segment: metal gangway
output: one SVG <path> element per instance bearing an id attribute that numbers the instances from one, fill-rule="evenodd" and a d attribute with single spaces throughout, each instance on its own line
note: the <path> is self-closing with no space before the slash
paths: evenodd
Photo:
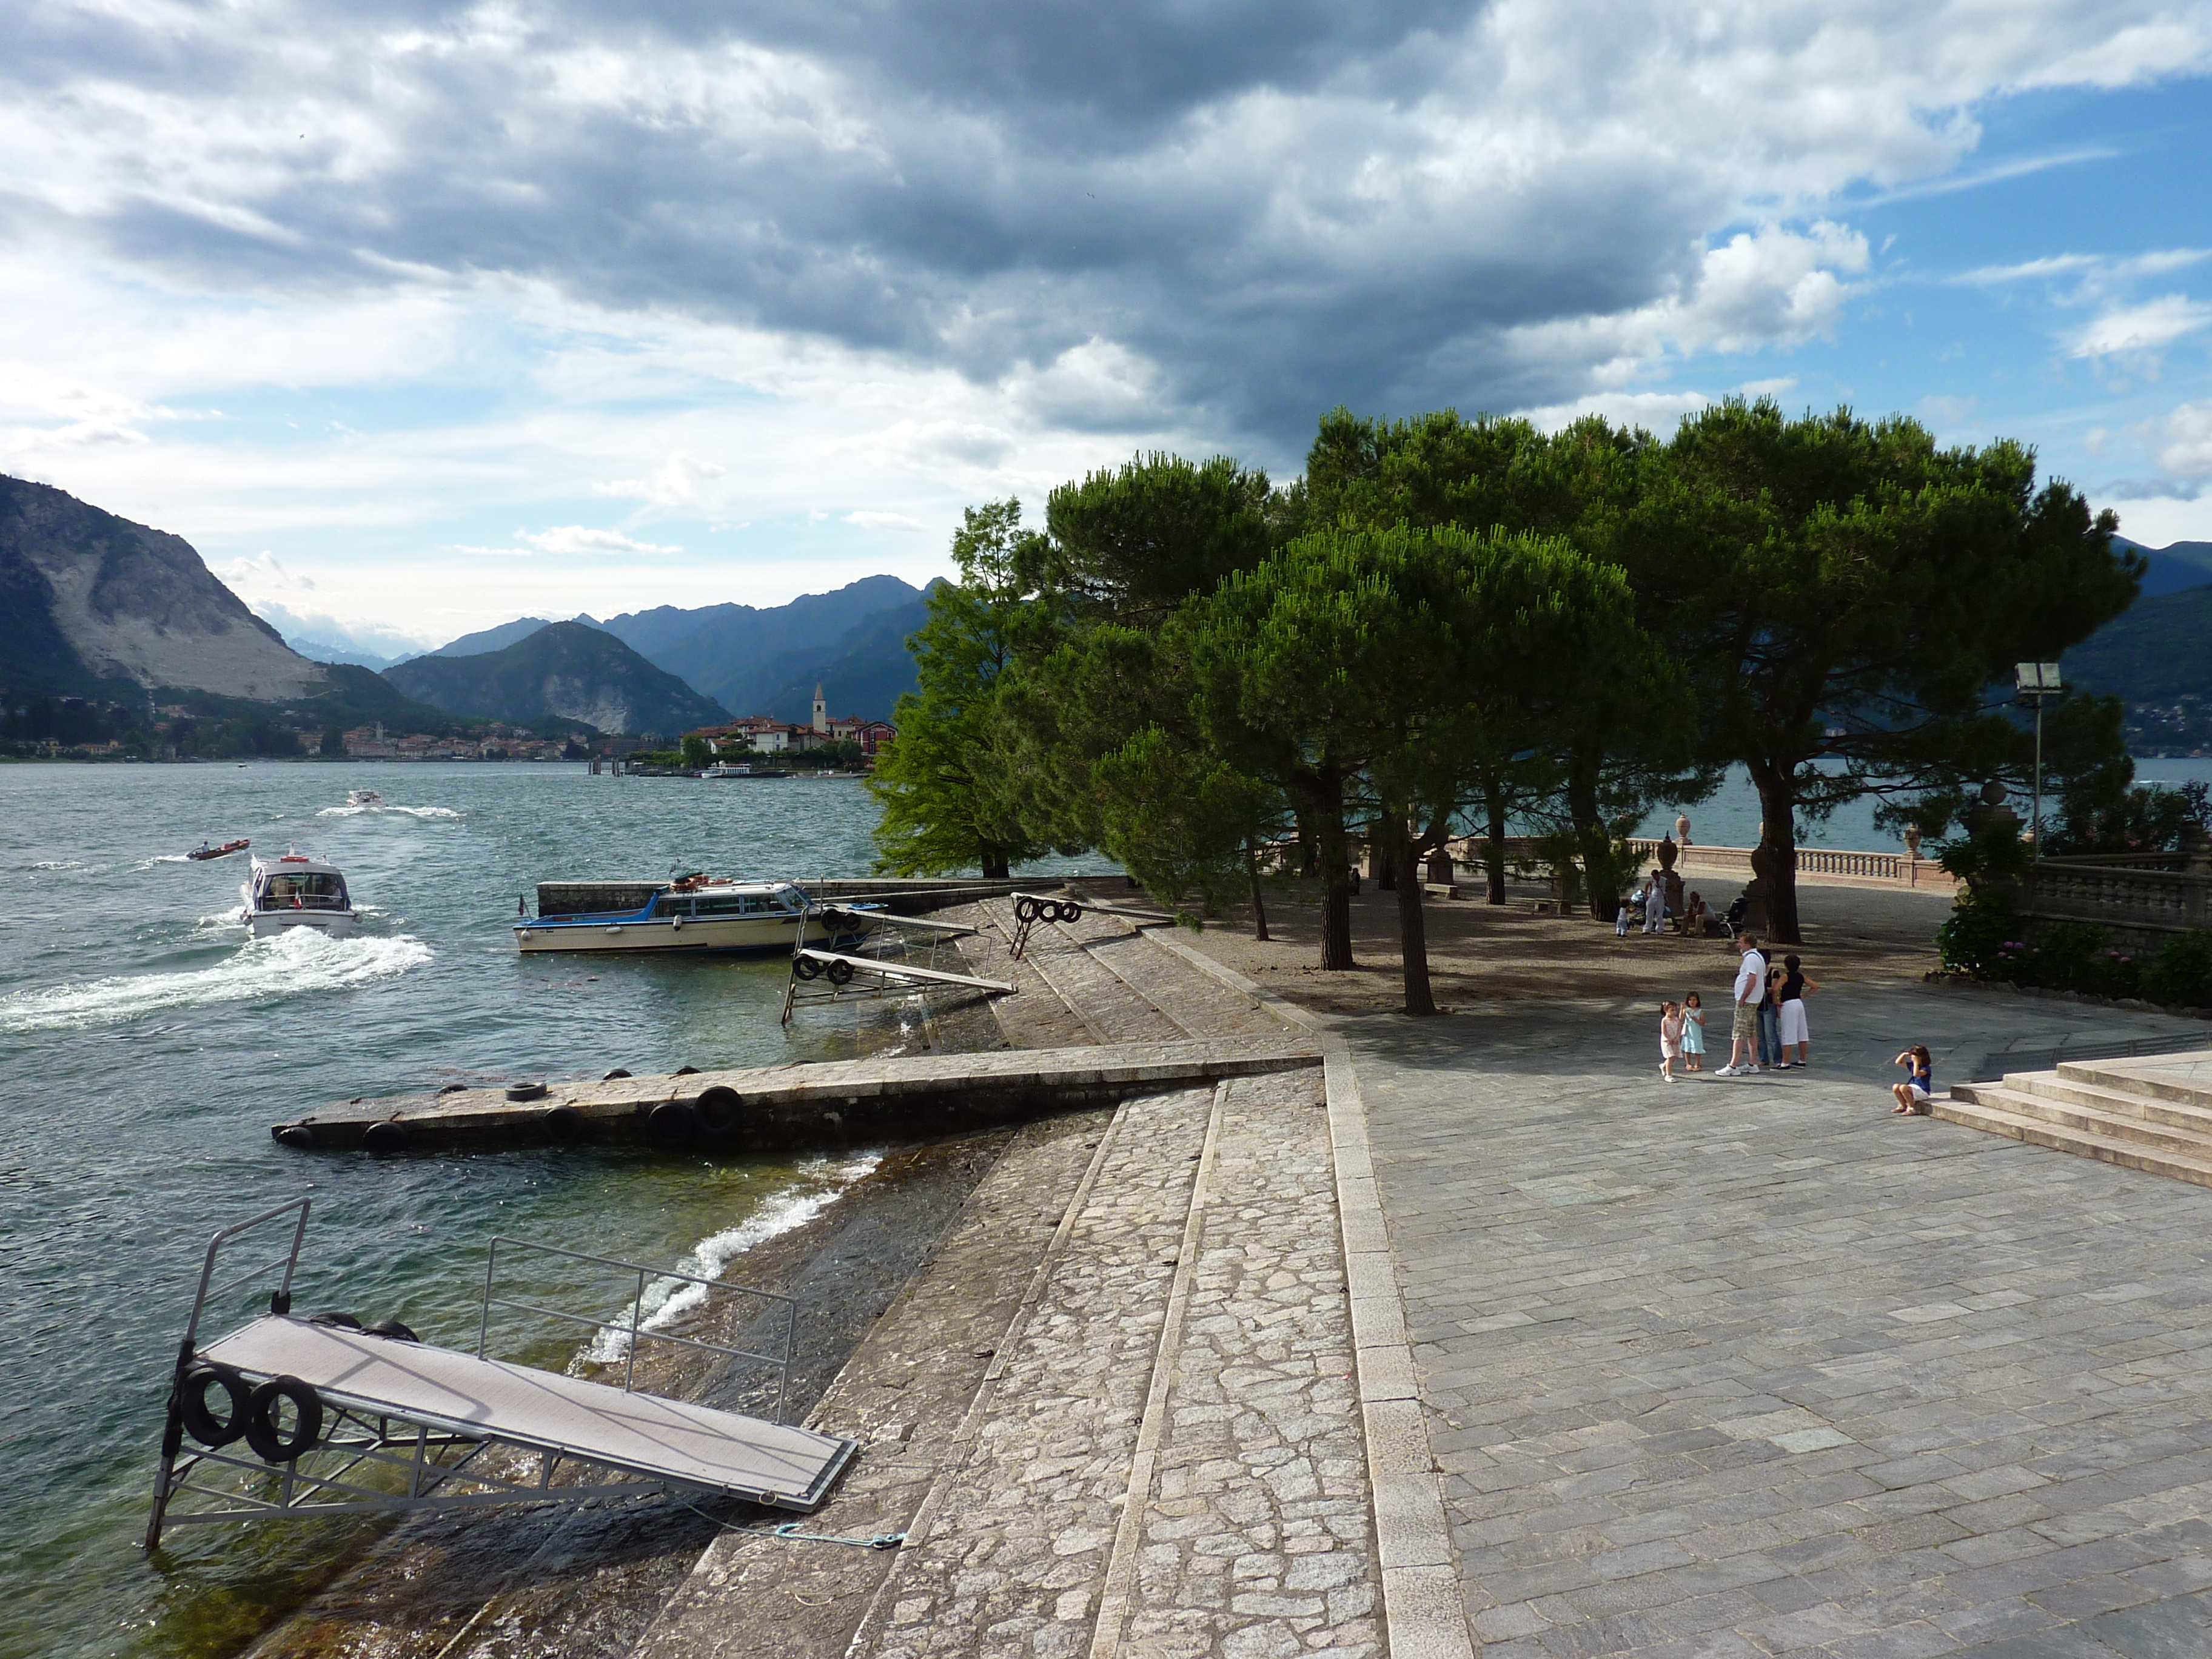
<path id="1" fill-rule="evenodd" d="M 972 927 L 893 915 L 872 908 L 807 902 L 809 923 L 818 918 L 830 932 L 830 942 L 866 931 L 866 942 L 860 950 L 842 950 L 808 945 L 809 925 L 802 925 L 794 944 L 790 976 L 781 1018 L 787 1025 L 797 1008 L 817 1004 L 904 996 L 931 988 L 960 988 L 994 995 L 1017 994 L 1016 985 L 908 962 L 902 952 L 917 934 L 933 945 L 976 933 Z M 881 954 L 884 945 L 896 940 L 902 952 L 897 957 Z"/>
<path id="2" fill-rule="evenodd" d="M 156 1548 L 166 1526 L 521 1504 L 568 1504 L 665 1492 L 737 1498 L 803 1513 L 817 1508 L 857 1450 L 857 1443 L 782 1423 L 798 1308 L 788 1296 L 522 1240 L 495 1238 L 489 1253 L 475 1352 L 439 1346 L 392 1322 L 362 1328 L 349 1316 L 295 1316 L 291 1297 L 311 1202 L 304 1196 L 217 1232 L 210 1241 L 176 1362 L 145 1548 Z M 775 1371 L 775 1420 L 659 1397 L 632 1389 L 640 1343 L 665 1342 Z M 612 1334 L 623 1342 L 621 1387 L 497 1359 L 487 1353 L 494 1308 L 543 1316 Z M 555 1310 L 498 1293 L 501 1255 L 539 1254 L 618 1269 L 636 1281 L 627 1321 Z M 773 1352 L 750 1350 L 650 1328 L 645 1322 L 647 1285 L 670 1279 L 753 1299 L 747 1329 L 772 1328 L 781 1334 Z M 274 1277 L 266 1313 L 203 1346 L 198 1331 L 212 1304 Z M 260 1229 L 264 1241 L 289 1218 L 283 1253 L 216 1284 L 216 1265 L 227 1245 Z"/>

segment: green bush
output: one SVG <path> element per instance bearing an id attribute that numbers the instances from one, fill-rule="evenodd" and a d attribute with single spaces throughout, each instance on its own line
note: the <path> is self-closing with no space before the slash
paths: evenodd
<path id="1" fill-rule="evenodd" d="M 2194 929 L 2168 939 L 2141 974 L 2141 994 L 2148 1000 L 2163 1004 L 2187 1006 L 2212 1006 L 2212 930 Z"/>
<path id="2" fill-rule="evenodd" d="M 1938 927 L 1937 939 L 1942 969 L 1978 979 L 2011 979 L 2025 950 L 2024 930 L 2014 904 L 2006 897 L 1975 894 L 1971 890 L 1962 890 L 1949 917 Z"/>
<path id="3" fill-rule="evenodd" d="M 2048 927 L 2036 940 L 2023 965 L 2027 976 L 2019 981 L 2063 990 L 2094 991 L 2098 961 L 2105 953 L 2105 930 L 2094 925 L 2078 922 L 2059 922 Z"/>

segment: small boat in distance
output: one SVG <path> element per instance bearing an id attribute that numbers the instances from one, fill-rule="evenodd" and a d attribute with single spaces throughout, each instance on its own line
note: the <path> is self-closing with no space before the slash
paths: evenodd
<path id="1" fill-rule="evenodd" d="M 377 807 L 385 804 L 380 793 L 374 788 L 356 788 L 349 791 L 347 805 L 355 807 Z"/>
<path id="2" fill-rule="evenodd" d="M 189 860 L 202 861 L 219 859 L 249 848 L 250 841 L 246 838 L 240 838 L 218 845 L 211 844 L 204 840 L 199 847 L 188 852 L 185 856 Z"/>
<path id="3" fill-rule="evenodd" d="M 702 779 L 730 779 L 769 780 L 788 775 L 785 772 L 775 770 L 757 770 L 748 763 L 722 763 L 701 772 L 696 775 Z"/>
<path id="4" fill-rule="evenodd" d="M 255 937 L 267 937 L 294 927 L 311 927 L 334 937 L 349 936 L 358 919 L 358 911 L 352 906 L 343 876 L 332 866 L 297 852 L 295 847 L 278 858 L 254 857 L 248 878 L 240 888 L 243 908 L 240 919 Z"/>
<path id="5" fill-rule="evenodd" d="M 706 951 L 790 951 L 803 929 L 806 944 L 852 943 L 866 938 L 878 925 L 864 907 L 840 903 L 835 925 L 790 882 L 748 882 L 692 875 L 659 884 L 642 884 L 645 902 L 636 908 L 547 915 L 541 896 L 541 914 L 513 923 L 521 952 Z"/>

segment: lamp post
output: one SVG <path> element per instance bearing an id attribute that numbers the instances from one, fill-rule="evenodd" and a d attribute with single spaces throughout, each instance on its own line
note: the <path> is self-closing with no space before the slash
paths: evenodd
<path id="1" fill-rule="evenodd" d="M 2019 696 L 2032 698 L 2035 708 L 2035 752 L 2031 831 L 2034 858 L 2040 859 L 2040 816 L 2043 771 L 2042 737 L 2044 698 L 2063 690 L 2058 663 L 2016 663 L 2016 691 Z"/>

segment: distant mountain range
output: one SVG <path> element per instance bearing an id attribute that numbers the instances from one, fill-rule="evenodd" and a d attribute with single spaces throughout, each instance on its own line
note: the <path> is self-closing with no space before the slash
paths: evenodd
<path id="1" fill-rule="evenodd" d="M 728 722 L 729 712 L 673 675 L 658 668 L 608 631 L 579 621 L 549 623 L 496 650 L 456 655 L 434 653 L 395 665 L 383 677 L 405 696 L 443 709 L 532 727 L 565 720 L 604 733 L 677 735 L 701 726 Z"/>

